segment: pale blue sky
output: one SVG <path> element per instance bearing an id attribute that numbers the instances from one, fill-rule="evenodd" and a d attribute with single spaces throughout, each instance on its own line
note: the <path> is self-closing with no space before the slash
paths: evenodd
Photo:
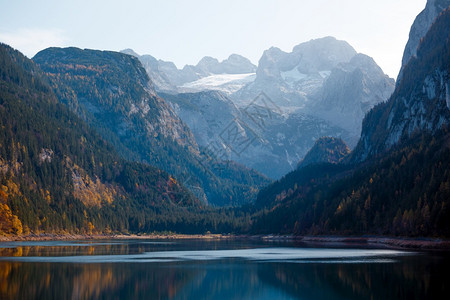
<path id="1" fill-rule="evenodd" d="M 399 70 L 404 47 L 414 18 L 425 6 L 427 0 L 241 0 L 203 0 L 183 1 L 179 0 L 121 1 L 112 0 L 108 1 L 84 0 L 71 1 L 55 0 L 0 0 L 0 41 L 11 45 L 30 57 L 46 47 L 55 46 L 73 46 L 92 49 L 119 50 L 130 48 L 141 54 L 150 54 L 158 58 L 175 62 L 179 68 L 187 64 L 196 64 L 204 55 L 212 56 L 221 60 L 233 53 L 244 55 L 256 64 L 264 51 L 274 45 L 288 52 L 296 45 L 314 38 L 331 36 L 348 41 L 357 51 L 372 56 L 388 75 L 395 78 Z"/>

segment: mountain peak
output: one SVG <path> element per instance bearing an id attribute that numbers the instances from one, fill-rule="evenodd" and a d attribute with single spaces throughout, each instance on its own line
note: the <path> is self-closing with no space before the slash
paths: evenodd
<path id="1" fill-rule="evenodd" d="M 335 164 L 341 161 L 350 153 L 350 149 L 343 140 L 339 138 L 329 137 L 322 137 L 316 141 L 314 145 L 311 149 L 305 156 L 303 160 L 298 164 L 298 168 L 304 167 L 311 164 L 320 163 L 331 163 Z"/>
<path id="2" fill-rule="evenodd" d="M 219 64 L 219 63 L 218 59 L 214 58 L 210 56 L 205 56 L 200 60 L 196 66 L 198 68 L 209 68 L 213 66 L 213 67 Z"/>
<path id="3" fill-rule="evenodd" d="M 206 73 L 207 75 L 216 74 L 235 74 L 254 73 L 256 70 L 256 66 L 252 64 L 250 60 L 240 55 L 236 54 L 231 54 L 228 58 L 220 62 L 215 58 L 208 56 L 203 57 L 195 67 L 200 71 Z"/>
<path id="4" fill-rule="evenodd" d="M 314 39 L 298 45 L 293 48 L 293 54 L 299 61 L 299 69 L 305 72 L 315 72 L 319 71 L 330 70 L 338 64 L 341 63 L 350 61 L 352 57 L 356 55 L 357 53 L 354 48 L 345 41 L 339 40 L 333 37 L 323 37 L 325 38 Z"/>
<path id="5" fill-rule="evenodd" d="M 134 49 L 128 48 L 123 50 L 122 50 L 119 52 L 126 54 L 136 57 L 138 57 L 139 59 L 140 55 L 133 50 Z"/>
<path id="6" fill-rule="evenodd" d="M 402 60 L 402 67 L 398 76 L 397 81 L 398 82 L 401 80 L 404 66 L 408 63 L 411 58 L 417 54 L 417 49 L 419 45 L 421 40 L 426 34 L 435 20 L 442 11 L 450 6 L 450 0 L 428 0 L 426 5 L 424 9 L 416 18 L 413 24 L 410 29 L 409 38 L 405 48 Z"/>

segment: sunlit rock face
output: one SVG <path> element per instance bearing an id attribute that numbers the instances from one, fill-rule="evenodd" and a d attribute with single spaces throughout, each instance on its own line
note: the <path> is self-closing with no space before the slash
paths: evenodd
<path id="1" fill-rule="evenodd" d="M 450 42 L 449 38 L 450 32 L 450 10 L 448 9 L 441 13 L 420 43 L 415 56 L 411 57 L 408 63 L 404 66 L 401 81 L 397 83 L 396 89 L 388 102 L 379 105 L 369 112 L 363 122 L 362 136 L 352 156 L 353 161 L 361 161 L 369 157 L 383 152 L 395 145 L 402 139 L 410 137 L 416 133 L 425 132 L 433 133 L 446 128 L 450 123 L 449 96 L 450 74 Z"/>
<path id="2" fill-rule="evenodd" d="M 403 70 L 405 66 L 413 56 L 416 56 L 418 47 L 422 38 L 424 37 L 437 17 L 442 11 L 450 6 L 450 0 L 428 0 L 426 6 L 422 12 L 417 16 L 411 28 L 408 41 L 404 51 L 402 62 L 402 67 L 400 72 L 398 76 L 397 82 L 400 81 L 403 75 Z"/>

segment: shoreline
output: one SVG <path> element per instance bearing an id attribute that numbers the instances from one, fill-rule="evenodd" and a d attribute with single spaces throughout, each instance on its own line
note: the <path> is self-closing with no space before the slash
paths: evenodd
<path id="1" fill-rule="evenodd" d="M 228 235 L 216 234 L 177 234 L 145 234 L 141 235 L 137 234 L 91 234 L 93 235 L 85 234 L 33 234 L 21 236 L 0 236 L 0 243 L 5 242 L 34 241 L 60 241 L 83 240 L 114 240 L 137 239 L 162 240 L 167 239 L 177 239 L 181 240 L 192 239 L 202 239 L 207 240 L 220 239 L 224 239 Z"/>
<path id="2" fill-rule="evenodd" d="M 376 236 L 306 236 L 284 235 L 253 235 L 209 234 L 147 234 L 143 235 L 135 234 L 96 234 L 92 235 L 82 234 L 32 234 L 24 236 L 0 236 L 0 245 L 4 242 L 49 241 L 93 240 L 129 240 L 133 239 L 140 240 L 207 240 L 211 241 L 216 240 L 248 240 L 272 242 L 290 242 L 299 243 L 311 246 L 329 246 L 333 247 L 353 246 L 376 247 L 385 247 L 394 249 L 415 250 L 450 250 L 450 240 L 439 238 L 432 238 L 420 237 L 416 238 L 404 237 Z"/>

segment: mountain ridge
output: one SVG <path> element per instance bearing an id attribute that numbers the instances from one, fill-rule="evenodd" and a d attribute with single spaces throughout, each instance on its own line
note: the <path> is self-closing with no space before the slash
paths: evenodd
<path id="1" fill-rule="evenodd" d="M 117 52 L 105 52 L 93 50 L 84 50 L 73 48 L 51 48 L 38 53 L 34 59 L 49 77 L 60 100 L 88 122 L 92 126 L 106 139 L 114 145 L 122 156 L 129 160 L 151 164 L 173 175 L 178 181 L 187 183 L 199 198 L 214 205 L 234 205 L 252 200 L 260 184 L 267 182 L 265 178 L 252 170 L 207 158 L 197 144 L 191 131 L 166 102 L 157 95 L 146 72 L 137 58 Z M 228 167 L 232 168 L 231 172 L 240 171 L 248 175 L 238 182 L 230 177 L 220 177 Z M 245 197 L 238 197 L 237 191 L 248 190 Z M 217 164 L 222 165 L 218 169 Z"/>
<path id="2" fill-rule="evenodd" d="M 122 159 L 112 147 L 64 105 L 60 103 L 49 84 L 50 82 L 36 64 L 11 47 L 0 43 L 0 121 L 1 125 L 0 168 L 0 234 L 15 234 L 15 235 L 44 232 L 74 232 L 83 233 L 121 231 L 138 231 L 147 226 L 151 227 L 166 218 L 161 213 L 159 221 L 155 219 L 153 223 L 145 221 L 146 215 L 155 215 L 155 208 L 170 210 L 174 214 L 179 208 L 188 206 L 200 208 L 201 203 L 189 192 L 166 173 L 153 167 L 130 163 Z M 135 221 L 139 219 L 142 221 L 139 226 Z M 141 174 L 137 179 L 135 173 Z"/>
<path id="3" fill-rule="evenodd" d="M 411 58 L 403 70 L 403 76 L 389 100 L 376 105 L 365 117 L 360 141 L 355 149 L 339 164 L 322 163 L 307 165 L 292 172 L 262 190 L 257 197 L 253 231 L 259 233 L 280 233 L 304 235 L 354 235 L 367 234 L 413 236 L 450 236 L 450 212 L 448 208 L 450 196 L 450 136 L 449 132 L 450 106 L 448 101 L 450 42 L 450 9 L 445 9 L 439 15 L 419 45 L 416 56 Z"/>

